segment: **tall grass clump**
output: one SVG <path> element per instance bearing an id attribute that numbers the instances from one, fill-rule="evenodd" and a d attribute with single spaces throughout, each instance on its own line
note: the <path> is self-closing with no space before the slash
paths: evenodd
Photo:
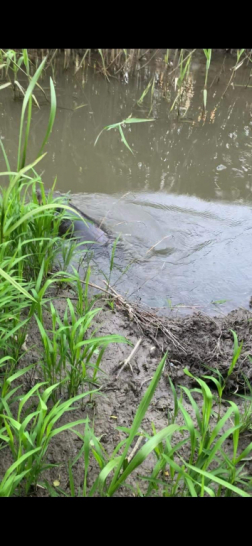
<path id="1" fill-rule="evenodd" d="M 26 93 L 26 90 L 24 86 L 24 75 L 26 78 L 29 86 L 33 74 L 38 64 L 38 57 L 36 57 L 35 62 L 32 62 L 31 57 L 27 49 L 22 49 L 20 52 L 12 49 L 6 50 L 0 49 L 0 69 L 5 77 L 8 81 L 0 86 L 0 90 L 10 86 L 13 91 L 13 96 L 14 100 L 19 99 L 23 99 Z M 39 103 L 33 91 L 31 97 L 35 106 L 39 107 Z M 36 88 L 40 90 L 45 95 L 44 91 L 37 80 L 36 82 Z M 44 62 L 42 70 L 45 70 L 45 64 Z M 20 78 L 20 73 L 23 78 Z"/>
<path id="2" fill-rule="evenodd" d="M 28 494 L 31 486 L 36 486 L 39 476 L 42 472 L 54 465 L 48 465 L 45 460 L 45 457 L 52 438 L 64 431 L 84 423 L 85 419 L 79 419 L 57 427 L 56 425 L 60 418 L 69 411 L 73 410 L 75 404 L 80 400 L 98 391 L 87 391 L 65 401 L 56 404 L 50 408 L 49 400 L 54 389 L 57 388 L 57 384 L 45 389 L 46 383 L 40 382 L 30 389 L 27 394 L 21 397 L 18 407 L 17 414 L 13 415 L 9 399 L 5 396 L 2 403 L 4 412 L 0 414 L 2 425 L 0 428 L 0 439 L 3 447 L 4 445 L 8 446 L 12 454 L 14 462 L 8 470 L 0 483 L 0 496 L 9 496 L 14 492 L 7 479 L 12 476 L 16 488 L 23 479 L 24 487 L 19 489 L 19 494 Z"/>
<path id="3" fill-rule="evenodd" d="M 49 385 L 53 385 L 58 379 L 59 383 L 58 393 L 61 395 L 67 388 L 67 393 L 68 397 L 75 396 L 78 392 L 79 387 L 84 387 L 88 383 L 94 384 L 97 379 L 97 375 L 103 355 L 107 346 L 113 343 L 119 343 L 126 342 L 126 339 L 122 336 L 117 335 L 97 336 L 97 331 L 94 325 L 94 319 L 101 310 L 101 308 L 90 309 L 90 311 L 80 312 L 81 304 L 79 299 L 79 308 L 74 308 L 72 301 L 69 297 L 66 301 L 66 306 L 64 315 L 62 320 L 59 313 L 51 301 L 50 303 L 51 325 L 51 329 L 46 328 L 42 316 L 41 319 L 35 314 L 43 346 L 43 352 L 41 365 L 44 378 Z"/>
<path id="4" fill-rule="evenodd" d="M 85 421 L 79 420 L 55 428 L 55 423 L 80 400 L 91 397 L 98 391 L 89 389 L 89 384 L 96 384 L 97 376 L 104 351 L 110 343 L 127 341 L 122 337 L 114 335 L 98 336 L 94 320 L 100 309 L 93 309 L 88 303 L 88 282 L 90 270 L 84 288 L 75 269 L 71 275 L 63 271 L 53 271 L 56 258 L 63 247 L 64 241 L 58 237 L 59 227 L 64 211 L 72 212 L 71 207 L 60 199 L 55 199 L 53 195 L 56 180 L 51 191 L 46 195 L 42 181 L 35 168 L 44 156 L 44 148 L 50 135 L 56 115 L 56 97 L 53 83 L 50 78 L 51 105 L 46 133 L 36 159 L 26 166 L 26 161 L 32 118 L 33 91 L 45 65 L 45 58 L 29 82 L 22 104 L 16 169 L 12 170 L 2 140 L 0 144 L 7 168 L 0 176 L 8 179 L 8 184 L 0 188 L 0 276 L 2 280 L 0 290 L 0 448 L 8 447 L 12 455 L 13 462 L 2 477 L 0 483 L 0 496 L 11 496 L 15 494 L 28 494 L 32 485 L 36 485 L 39 474 L 48 467 L 44 459 L 51 439 L 57 434 Z M 27 350 L 26 341 L 31 322 L 37 326 L 38 338 L 41 342 L 42 351 L 39 362 L 19 368 L 20 359 Z M 76 286 L 78 300 L 75 308 L 70 298 L 66 299 L 66 308 L 63 318 L 54 305 L 55 287 L 63 283 Z M 72 250 L 64 254 L 63 264 L 68 266 L 72 255 Z M 26 394 L 23 381 L 25 374 L 29 376 L 27 384 L 33 384 Z M 49 310 L 51 328 L 46 322 L 45 317 Z M 35 367 L 38 380 L 33 385 Z M 65 401 L 59 400 L 61 395 L 65 397 Z M 73 243 L 72 248 L 79 246 Z M 80 213 L 80 218 L 85 221 Z"/>

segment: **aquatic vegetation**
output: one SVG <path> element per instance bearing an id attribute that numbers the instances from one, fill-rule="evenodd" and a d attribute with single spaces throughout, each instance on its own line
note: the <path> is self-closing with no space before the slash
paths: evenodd
<path id="1" fill-rule="evenodd" d="M 208 74 L 210 66 L 211 60 L 212 50 L 210 49 L 205 49 L 203 50 L 206 57 L 206 68 L 205 83 L 203 93 L 203 98 L 204 110 L 206 110 L 207 100 L 207 88 Z"/>
<path id="2" fill-rule="evenodd" d="M 123 132 L 123 131 L 122 127 L 128 124 L 133 124 L 138 123 L 156 121 L 153 119 L 148 119 L 134 118 L 133 119 L 131 115 L 129 117 L 122 121 L 121 122 L 110 125 L 103 128 L 98 135 L 94 143 L 94 147 L 96 145 L 100 136 L 103 132 L 104 131 L 109 131 L 112 129 L 118 129 L 121 137 L 121 139 L 124 144 L 130 151 L 133 155 L 133 152 L 128 143 Z"/>
<path id="3" fill-rule="evenodd" d="M 208 82 L 210 65 L 214 49 L 190 50 L 179 49 L 173 50 L 168 49 L 164 52 L 158 49 L 153 52 L 149 50 L 129 49 L 95 49 L 78 50 L 64 49 L 64 70 L 68 70 L 72 64 L 75 68 L 75 76 L 81 69 L 83 73 L 92 67 L 97 74 L 103 74 L 109 83 L 112 77 L 123 78 L 126 84 L 129 78 L 141 73 L 145 67 L 149 67 L 149 80 L 140 97 L 136 99 L 136 104 L 143 107 L 150 93 L 150 105 L 148 109 L 148 117 L 153 110 L 155 89 L 162 86 L 164 99 L 172 103 L 168 112 L 172 113 L 176 104 L 178 117 L 181 113 L 183 98 L 187 95 L 191 73 L 190 67 L 196 51 L 201 52 L 206 58 L 205 81 L 203 91 L 203 112 L 206 113 L 206 109 L 208 93 Z M 0 90 L 12 86 L 14 98 L 24 97 L 26 90 L 17 78 L 19 73 L 25 74 L 29 83 L 41 59 L 43 64 L 41 75 L 47 70 L 51 70 L 54 82 L 56 77 L 55 72 L 57 61 L 62 54 L 62 50 L 57 49 L 47 50 L 6 50 L 0 49 L 0 73 L 5 74 L 6 82 L 0 85 Z M 242 67 L 245 62 L 251 63 L 251 50 L 241 49 L 236 51 L 237 59 L 233 67 L 230 78 L 221 98 L 225 95 L 234 78 L 236 71 Z M 45 90 L 37 81 L 36 88 L 48 100 Z M 127 145 L 122 130 L 122 122 L 118 126 L 124 144 Z M 38 98 L 32 92 L 32 99 L 35 105 L 39 106 Z M 159 66 L 154 66 L 158 57 Z M 228 50 L 223 50 L 226 56 Z M 218 101 L 216 108 L 220 105 Z M 76 108 L 85 106 L 81 105 Z"/>

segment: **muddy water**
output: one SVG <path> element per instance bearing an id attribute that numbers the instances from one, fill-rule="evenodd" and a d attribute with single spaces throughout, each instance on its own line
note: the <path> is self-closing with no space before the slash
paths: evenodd
<path id="1" fill-rule="evenodd" d="M 175 94 L 165 97 L 160 74 L 162 64 L 158 57 L 151 69 L 147 67 L 135 73 L 134 77 L 111 78 L 109 83 L 101 74 L 95 74 L 93 69 L 74 75 L 72 67 L 64 73 L 60 59 L 55 68 L 58 109 L 54 127 L 47 149 L 48 154 L 39 168 L 45 185 L 48 189 L 57 175 L 57 189 L 62 192 L 70 191 L 74 194 L 73 203 L 99 221 L 105 216 L 105 223 L 114 235 L 122 233 L 121 244 L 116 255 L 113 278 L 121 292 L 148 305 L 168 310 L 187 312 L 194 307 L 209 313 L 226 312 L 238 306 L 248 307 L 252 289 L 252 255 L 251 248 L 252 226 L 252 181 L 251 159 L 252 137 L 252 89 L 243 87 L 249 82 L 250 66 L 244 65 L 238 70 L 234 81 L 216 109 L 230 77 L 235 58 L 227 55 L 223 66 L 223 54 L 215 52 L 209 73 L 208 114 L 206 121 L 201 119 L 203 89 L 205 73 L 205 60 L 199 51 L 194 57 L 188 87 L 183 106 L 178 117 L 176 108 L 169 114 Z M 1 127 L 0 132 L 13 170 L 16 160 L 21 102 L 13 101 L 10 89 L 4 89 L 0 96 Z M 140 108 L 136 103 L 155 71 L 157 80 L 152 111 L 153 121 L 129 125 L 122 130 L 135 155 L 124 146 L 117 131 L 104 132 L 94 147 L 94 140 L 104 126 L 123 120 L 131 114 L 135 117 L 146 117 L 150 108 L 149 94 Z M 42 95 L 36 95 L 41 105 L 39 110 L 34 108 L 28 158 L 32 160 L 37 153 L 44 136 L 48 118 L 49 108 Z M 108 254 L 97 258 L 98 268 L 108 271 Z M 130 262 L 132 266 L 122 278 L 122 273 Z M 42 85 L 46 88 L 49 82 L 45 76 Z M 4 171 L 4 161 L 0 157 L 0 168 Z"/>

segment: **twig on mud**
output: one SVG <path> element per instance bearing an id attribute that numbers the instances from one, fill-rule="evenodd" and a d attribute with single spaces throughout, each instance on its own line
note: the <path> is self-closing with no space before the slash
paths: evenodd
<path id="1" fill-rule="evenodd" d="M 127 365 L 129 365 L 132 373 L 133 375 L 133 370 L 131 365 L 130 362 L 133 357 L 137 351 L 142 341 L 142 338 L 140 338 L 137 342 L 135 346 L 130 354 L 127 358 L 122 364 L 123 364 L 116 377 L 117 380 L 119 376 L 123 370 Z"/>
<path id="2" fill-rule="evenodd" d="M 107 290 L 97 285 L 90 282 L 89 281 L 88 285 L 105 293 L 106 294 L 107 294 Z M 86 281 L 80 281 L 84 284 L 86 284 Z"/>
<path id="3" fill-rule="evenodd" d="M 88 285 L 112 297 L 119 306 L 126 311 L 130 320 L 135 322 L 143 333 L 146 336 L 156 345 L 163 354 L 164 348 L 153 334 L 152 331 L 154 328 L 156 336 L 160 332 L 162 333 L 166 341 L 169 340 L 175 347 L 179 349 L 185 354 L 188 354 L 183 346 L 166 326 L 164 320 L 151 310 L 143 310 L 139 308 L 136 303 L 128 303 L 107 281 L 103 280 L 104 284 L 106 285 L 106 289 L 103 288 L 93 283 L 89 282 Z M 86 281 L 79 281 L 83 284 L 86 284 Z"/>
<path id="4" fill-rule="evenodd" d="M 142 434 L 138 439 L 133 449 L 127 458 L 128 462 L 129 463 L 137 451 L 142 441 L 143 437 Z"/>
<path id="5" fill-rule="evenodd" d="M 140 385 L 139 390 L 141 390 L 144 384 L 152 379 L 151 375 L 150 377 L 146 378 Z"/>
<path id="6" fill-rule="evenodd" d="M 161 348 L 156 338 L 152 335 L 151 331 L 154 327 L 156 334 L 159 330 L 167 340 L 167 337 L 173 345 L 178 348 L 186 354 L 187 354 L 185 349 L 168 328 L 164 325 L 164 321 L 154 313 L 150 311 L 142 311 L 138 308 L 136 304 L 132 303 L 130 304 L 124 300 L 124 298 L 106 281 L 102 281 L 106 284 L 108 292 L 116 297 L 117 302 L 127 311 L 130 319 L 135 321 L 138 325 L 143 333 L 152 340 L 154 344 L 158 346 L 163 353 L 163 348 Z"/>
<path id="7" fill-rule="evenodd" d="M 155 244 L 147 251 L 145 255 L 146 255 L 152 250 L 159 244 L 164 240 L 171 237 L 171 235 L 166 235 L 168 236 L 165 236 L 159 241 Z"/>

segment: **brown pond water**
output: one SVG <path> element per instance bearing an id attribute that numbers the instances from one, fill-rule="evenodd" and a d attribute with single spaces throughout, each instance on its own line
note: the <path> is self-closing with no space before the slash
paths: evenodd
<path id="1" fill-rule="evenodd" d="M 218 78 L 224 57 L 222 52 L 215 52 L 209 71 L 208 116 L 205 122 L 201 119 L 203 89 L 205 74 L 205 58 L 199 50 L 193 58 L 184 109 L 178 119 L 176 108 L 170 115 L 171 102 L 165 100 L 160 73 L 163 64 L 158 57 L 153 65 L 137 72 L 133 77 L 111 78 L 109 83 L 102 74 L 96 74 L 92 68 L 74 75 L 74 68 L 63 71 L 60 58 L 55 66 L 55 73 L 58 107 L 54 128 L 47 147 L 48 154 L 39 167 L 46 188 L 50 187 L 57 175 L 57 189 L 62 192 L 70 191 L 74 194 L 73 203 L 99 221 L 106 215 L 105 224 L 115 236 L 122 234 L 112 278 L 120 292 L 151 306 L 162 308 L 162 312 L 169 311 L 169 307 L 181 304 L 188 307 L 174 308 L 186 313 L 194 306 L 207 313 L 226 312 L 239 306 L 248 307 L 252 289 L 252 255 L 251 248 L 252 226 L 252 181 L 251 158 L 252 136 L 252 89 L 243 87 L 249 82 L 250 66 L 245 64 L 237 71 L 234 83 L 228 90 L 216 111 L 215 107 L 219 101 L 230 77 L 236 59 L 230 55 L 226 57 L 223 71 Z M 9 88 L 0 92 L 1 125 L 0 132 L 13 170 L 16 164 L 21 101 L 14 101 Z M 104 126 L 123 120 L 130 115 L 146 118 L 150 107 L 150 95 L 146 97 L 141 108 L 136 103 L 154 72 L 157 80 L 154 96 L 152 115 L 155 121 L 129 125 L 122 130 L 135 155 L 124 146 L 117 131 L 104 132 L 94 147 L 95 139 Z M 41 109 L 34 108 L 29 146 L 28 161 L 35 158 L 43 139 L 48 121 L 49 107 L 42 95 L 37 95 Z M 98 268 L 108 271 L 109 263 L 108 253 L 97 257 Z M 135 262 L 121 279 L 121 274 L 131 261 Z M 48 87 L 48 77 L 44 76 L 41 85 Z M 0 156 L 0 169 L 5 171 L 4 160 Z M 220 300 L 227 300 L 221 304 L 212 303 Z"/>

